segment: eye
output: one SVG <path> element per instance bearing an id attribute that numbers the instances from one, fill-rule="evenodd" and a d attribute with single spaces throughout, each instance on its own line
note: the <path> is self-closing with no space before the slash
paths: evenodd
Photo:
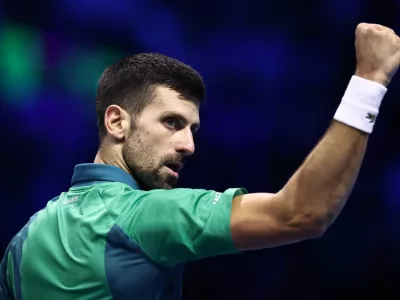
<path id="1" fill-rule="evenodd" d="M 165 119 L 164 123 L 169 127 L 172 128 L 177 128 L 178 126 L 178 122 L 176 118 L 168 117 L 170 118 Z"/>
<path id="2" fill-rule="evenodd" d="M 192 136 L 195 138 L 197 136 L 198 130 L 192 130 Z"/>

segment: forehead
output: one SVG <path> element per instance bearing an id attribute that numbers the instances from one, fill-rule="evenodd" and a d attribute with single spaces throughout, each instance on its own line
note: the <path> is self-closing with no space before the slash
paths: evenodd
<path id="1" fill-rule="evenodd" d="M 194 101 L 183 98 L 179 93 L 166 87 L 159 87 L 161 86 L 155 88 L 155 96 L 153 100 L 145 109 L 146 113 L 158 114 L 162 114 L 166 112 L 172 112 L 180 114 L 186 118 L 192 123 L 199 123 L 199 101 Z"/>

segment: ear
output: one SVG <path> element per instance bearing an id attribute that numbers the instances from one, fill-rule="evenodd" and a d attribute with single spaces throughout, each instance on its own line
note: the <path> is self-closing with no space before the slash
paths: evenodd
<path id="1" fill-rule="evenodd" d="M 122 140 L 128 135 L 131 125 L 131 118 L 129 114 L 123 109 L 117 105 L 110 105 L 107 109 L 105 113 L 104 120 L 105 127 L 109 135 L 118 140 Z"/>

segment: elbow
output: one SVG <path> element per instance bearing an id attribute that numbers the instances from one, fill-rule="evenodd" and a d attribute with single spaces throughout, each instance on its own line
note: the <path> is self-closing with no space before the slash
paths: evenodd
<path id="1" fill-rule="evenodd" d="M 315 239 L 324 236 L 326 232 L 332 223 L 333 219 L 330 214 L 324 214 L 318 213 L 312 212 L 314 213 L 303 213 L 293 218 L 290 226 L 297 229 L 297 230 L 304 239 Z"/>
<path id="2" fill-rule="evenodd" d="M 334 215 L 330 212 L 324 212 L 326 213 L 315 214 L 311 220 L 310 233 L 310 238 L 318 238 L 324 236 L 327 231 L 332 224 L 334 220 Z"/>
<path id="3" fill-rule="evenodd" d="M 326 232 L 328 228 L 327 226 L 319 226 L 315 225 L 311 228 L 309 228 L 306 230 L 307 238 L 310 239 L 314 239 L 322 237 Z"/>

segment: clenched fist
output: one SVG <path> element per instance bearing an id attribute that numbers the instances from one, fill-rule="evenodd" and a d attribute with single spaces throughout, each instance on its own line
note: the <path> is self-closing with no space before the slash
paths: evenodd
<path id="1" fill-rule="evenodd" d="M 355 46 L 356 50 L 357 66 L 355 75 L 377 82 L 385 86 L 389 84 L 392 78 L 397 71 L 400 61 L 400 39 L 392 29 L 380 25 L 374 24 L 361 23 L 357 26 L 356 33 L 356 39 Z"/>

